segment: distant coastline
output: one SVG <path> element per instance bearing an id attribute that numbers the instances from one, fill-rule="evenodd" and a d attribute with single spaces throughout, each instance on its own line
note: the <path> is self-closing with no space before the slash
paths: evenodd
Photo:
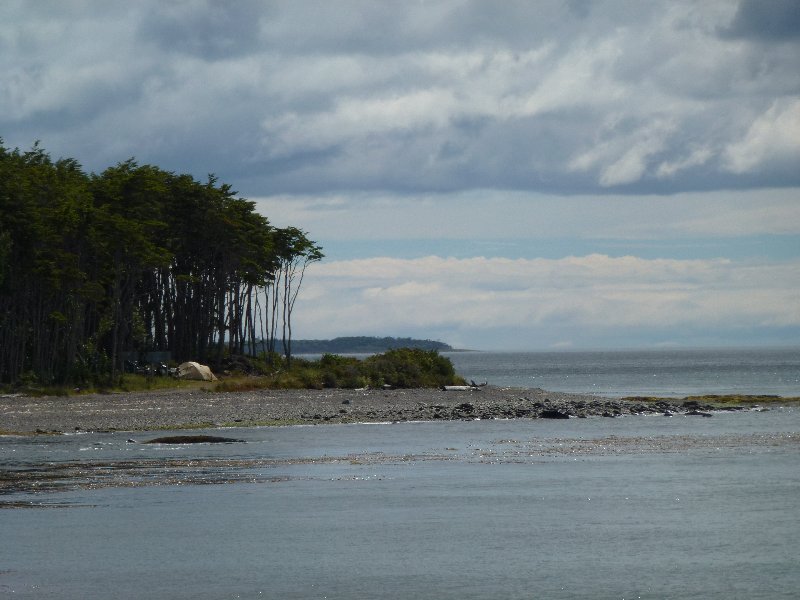
<path id="1" fill-rule="evenodd" d="M 455 350 L 449 344 L 438 341 L 411 338 L 355 336 L 339 337 L 328 340 L 292 340 L 292 354 L 321 354 L 325 353 L 344 354 L 379 353 L 398 348 L 413 348 L 425 350 L 433 350 L 441 352 L 451 352 Z"/>

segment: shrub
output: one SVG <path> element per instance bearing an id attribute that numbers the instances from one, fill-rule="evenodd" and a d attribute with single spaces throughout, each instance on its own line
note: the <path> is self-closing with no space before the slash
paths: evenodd
<path id="1" fill-rule="evenodd" d="M 402 348 L 369 357 L 363 361 L 363 370 L 371 385 L 376 386 L 389 385 L 393 387 L 407 388 L 414 387 L 435 387 L 463 382 L 456 374 L 452 363 L 448 358 L 440 356 L 437 351 L 406 348 Z"/>

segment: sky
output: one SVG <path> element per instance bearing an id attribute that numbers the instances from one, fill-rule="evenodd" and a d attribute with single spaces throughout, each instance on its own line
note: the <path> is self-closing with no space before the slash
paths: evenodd
<path id="1" fill-rule="evenodd" d="M 95 173 L 128 158 L 204 179 L 211 172 L 251 201 L 275 226 L 297 225 L 323 247 L 326 258 L 308 268 L 294 314 L 294 337 L 319 339 L 345 335 L 410 336 L 443 341 L 460 348 L 511 350 L 797 345 L 800 338 L 800 3 L 796 0 L 682 0 L 332 1 L 3 0 L 0 4 L 0 135 L 6 148 L 29 149 L 37 140 L 55 158 L 70 156 Z"/>

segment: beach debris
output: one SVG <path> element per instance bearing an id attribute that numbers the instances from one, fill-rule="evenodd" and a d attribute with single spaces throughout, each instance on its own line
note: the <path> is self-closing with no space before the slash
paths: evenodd
<path id="1" fill-rule="evenodd" d="M 479 387 L 470 385 L 447 385 L 440 388 L 444 391 L 475 391 L 480 389 Z"/>

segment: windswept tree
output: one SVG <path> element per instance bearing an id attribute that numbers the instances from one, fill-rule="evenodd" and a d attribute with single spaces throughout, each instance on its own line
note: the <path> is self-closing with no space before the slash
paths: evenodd
<path id="1" fill-rule="evenodd" d="M 278 268 L 280 275 L 282 303 L 282 341 L 284 353 L 288 363 L 291 363 L 292 351 L 291 347 L 292 337 L 292 314 L 303 280 L 307 266 L 311 263 L 321 260 L 324 256 L 322 249 L 307 237 L 306 233 L 295 227 L 288 227 L 276 231 L 276 252 L 279 262 Z"/>

